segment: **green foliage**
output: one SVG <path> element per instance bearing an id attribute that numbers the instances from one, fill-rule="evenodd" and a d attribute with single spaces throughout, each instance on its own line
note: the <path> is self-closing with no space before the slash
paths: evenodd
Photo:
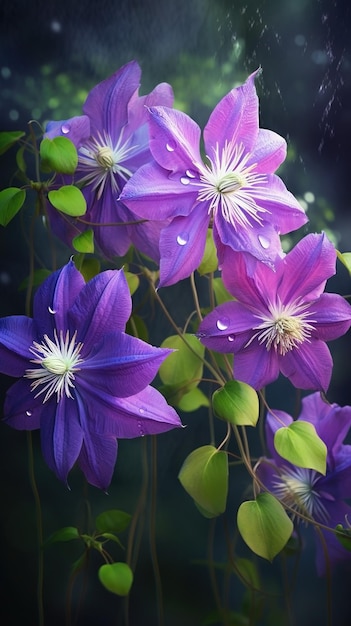
<path id="1" fill-rule="evenodd" d="M 341 252 L 337 250 L 337 256 L 338 258 L 344 266 L 345 266 L 351 276 L 351 252 L 349 252 L 341 253 Z"/>
<path id="2" fill-rule="evenodd" d="M 11 187 L 0 191 L 0 224 L 3 226 L 7 226 L 7 225 L 19 211 L 23 205 L 26 197 L 26 192 L 23 190 L 15 187 Z"/>
<path id="3" fill-rule="evenodd" d="M 82 192 L 75 185 L 66 185 L 56 190 L 52 190 L 48 192 L 48 198 L 53 207 L 65 214 L 74 217 L 83 216 L 87 211 L 86 201 Z"/>
<path id="4" fill-rule="evenodd" d="M 94 253 L 94 235 L 92 230 L 88 229 L 80 234 L 73 238 L 72 243 L 73 246 L 76 251 L 82 253 Z"/>
<path id="5" fill-rule="evenodd" d="M 246 501 L 241 504 L 238 510 L 237 519 L 238 529 L 244 541 L 254 553 L 270 561 L 283 549 L 292 534 L 293 528 L 293 523 L 286 513 L 283 507 L 275 497 L 268 493 L 261 493 L 252 501 Z"/>
<path id="6" fill-rule="evenodd" d="M 26 134 L 22 131 L 4 131 L 0 133 L 0 156 L 4 153 L 14 145 L 18 141 Z"/>
<path id="7" fill-rule="evenodd" d="M 327 448 L 324 442 L 320 438 L 317 433 L 314 426 L 310 423 L 302 420 L 291 422 L 290 426 L 279 428 L 276 432 L 274 438 L 274 445 L 278 454 L 293 464 L 304 468 L 313 469 L 325 475 L 326 471 L 326 464 Z"/>
<path id="8" fill-rule="evenodd" d="M 123 511 L 115 509 L 111 509 L 103 512 L 96 518 L 96 528 L 99 533 L 119 533 L 127 528 L 131 520 L 131 515 Z"/>
<path id="9" fill-rule="evenodd" d="M 255 390 L 247 384 L 239 381 L 230 380 L 221 388 L 215 391 L 212 397 L 212 404 L 216 416 L 232 424 L 243 426 L 255 426 L 258 420 L 259 414 L 259 405 L 258 396 Z"/>
<path id="10" fill-rule="evenodd" d="M 223 281 L 221 277 L 215 277 L 212 282 L 214 294 L 215 295 L 216 305 L 217 305 L 233 300 L 233 296 L 228 292 L 224 286 Z"/>
<path id="11" fill-rule="evenodd" d="M 52 171 L 63 174 L 73 174 L 78 164 L 78 154 L 75 146 L 67 137 L 58 136 L 51 140 L 47 138 L 43 139 L 40 144 L 40 150 L 41 164 L 43 171 L 48 172 Z"/>
<path id="12" fill-rule="evenodd" d="M 202 377 L 203 369 L 203 361 L 205 348 L 194 335 L 185 333 L 182 336 L 174 335 L 167 338 L 162 342 L 161 347 L 174 350 L 160 366 L 159 373 L 161 379 L 164 385 L 160 389 L 167 399 L 170 404 L 177 407 L 184 396 L 197 387 Z M 191 399 L 195 400 L 195 396 Z"/>
<path id="13" fill-rule="evenodd" d="M 76 527 L 68 526 L 69 527 L 64 527 L 53 533 L 45 543 L 46 546 L 59 542 L 65 542 L 77 539 L 80 539 L 80 535 L 78 530 Z"/>
<path id="14" fill-rule="evenodd" d="M 201 512 L 207 517 L 214 517 L 219 515 L 225 511 L 228 488 L 228 460 L 226 452 L 217 450 L 213 445 L 205 445 L 193 451 L 185 460 L 181 468 L 178 477 L 183 487 L 193 499 Z"/>
<path id="15" fill-rule="evenodd" d="M 120 596 L 127 596 L 130 590 L 133 582 L 133 573 L 130 567 L 126 563 L 120 562 L 109 564 L 105 564 L 100 567 L 98 573 L 99 579 L 103 586 L 109 591 Z"/>
<path id="16" fill-rule="evenodd" d="M 351 527 L 344 528 L 342 524 L 337 524 L 335 528 L 335 535 L 338 540 L 341 544 L 346 550 L 351 551 Z"/>
<path id="17" fill-rule="evenodd" d="M 213 238 L 213 231 L 209 228 L 206 235 L 206 242 L 204 254 L 201 262 L 198 268 L 199 275 L 204 275 L 215 271 L 218 266 L 218 262 L 216 249 Z"/>

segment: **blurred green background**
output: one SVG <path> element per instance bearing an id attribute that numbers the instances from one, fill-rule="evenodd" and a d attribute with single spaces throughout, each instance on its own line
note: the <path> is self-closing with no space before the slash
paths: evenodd
<path id="1" fill-rule="evenodd" d="M 279 172 L 288 188 L 298 197 L 308 211 L 310 223 L 299 235 L 324 229 L 342 251 L 351 251 L 350 191 L 351 89 L 351 7 L 340 0 L 99 0 L 51 0 L 2 0 L 0 7 L 0 126 L 2 130 L 26 130 L 29 119 L 44 121 L 78 115 L 89 90 L 129 60 L 137 59 L 143 69 L 141 93 L 147 93 L 160 81 L 170 82 L 175 92 L 175 106 L 189 113 L 202 127 L 219 99 L 261 65 L 263 72 L 256 84 L 260 99 L 261 125 L 285 136 L 289 146 L 288 159 Z M 160 436 L 157 441 L 159 470 L 157 517 L 157 545 L 164 593 L 166 626 L 201 626 L 215 606 L 208 573 L 201 561 L 206 560 L 209 522 L 201 517 L 177 481 L 178 471 L 187 454 L 195 447 L 210 442 L 206 414 L 200 411 L 182 416 L 187 430 Z M 36 626 L 36 566 L 34 505 L 28 479 L 26 436 L 1 424 L 1 582 L 3 597 L 0 610 L 3 624 Z M 39 433 L 34 433 L 36 471 L 43 508 L 45 537 L 62 526 L 83 524 L 88 501 L 94 517 L 105 509 L 118 508 L 134 512 L 143 476 L 142 456 L 144 447 L 150 463 L 151 443 L 146 441 L 121 441 L 114 479 L 108 496 L 86 486 L 79 472 L 72 471 L 70 492 L 50 473 L 41 459 Z M 24 313 L 24 294 L 17 289 L 27 274 L 27 252 L 20 220 L 16 218 L 6 230 L 0 230 L 0 315 Z M 74 592 L 74 603 L 78 606 L 81 590 L 84 595 L 76 626 L 111 626 L 123 624 L 124 603 L 104 590 L 96 579 L 96 568 L 103 562 L 93 557 L 85 583 L 82 576 Z M 71 564 L 79 555 L 78 547 L 71 543 L 49 546 L 45 551 L 45 609 L 48 626 L 62 626 L 65 622 L 65 595 Z M 294 624 L 305 626 L 325 624 L 325 580 L 315 580 L 313 535 L 310 531 L 293 597 Z M 148 538 L 148 518 L 147 514 L 130 606 L 131 626 L 152 626 L 157 624 L 156 599 Z M 332 344 L 335 367 L 328 396 L 331 401 L 351 405 L 349 358 L 351 344 L 349 335 Z M 215 525 L 215 560 L 225 560 L 226 550 L 225 536 L 234 539 L 236 508 L 245 491 L 245 476 L 240 474 L 231 480 L 231 505 L 226 516 Z M 348 589 L 351 570 L 345 566 L 338 568 L 334 591 L 335 626 L 350 624 Z M 164 296 L 180 325 L 184 322 L 184 304 L 192 299 L 187 285 L 183 283 Z M 281 380 L 268 393 L 272 406 L 288 409 L 292 402 L 290 386 Z M 156 309 L 152 324 L 151 340 L 158 345 L 170 331 L 161 312 Z M 280 561 L 269 567 L 258 559 L 263 575 L 271 578 L 270 591 L 274 598 L 281 578 Z M 14 167 L 14 151 L 1 157 L 0 188 L 8 186 Z M 337 276 L 330 281 L 329 290 L 351 293 L 348 271 L 339 266 Z M 276 613 L 261 623 L 283 626 L 288 623 L 280 598 L 276 598 Z M 229 589 L 234 609 L 239 610 L 244 588 L 238 583 Z M 39 230 L 36 243 L 45 259 L 47 243 Z M 1 377 L 0 408 L 11 380 Z M 64 264 L 71 254 L 62 247 L 59 257 Z M 116 546 L 115 557 L 123 559 L 125 555 Z M 238 552 L 248 555 L 243 545 Z M 295 241 L 286 239 L 287 248 Z M 219 425 L 220 437 L 225 426 Z"/>

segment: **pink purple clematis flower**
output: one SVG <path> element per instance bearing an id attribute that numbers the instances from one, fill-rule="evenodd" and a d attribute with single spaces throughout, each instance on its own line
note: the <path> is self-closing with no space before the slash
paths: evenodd
<path id="1" fill-rule="evenodd" d="M 87 212 L 83 220 L 72 220 L 49 209 L 49 214 L 56 234 L 70 244 L 74 236 L 91 225 L 97 243 L 101 251 L 106 257 L 123 256 L 131 244 L 158 262 L 158 242 L 161 226 L 160 222 L 143 221 L 132 213 L 119 198 L 121 192 L 126 182 L 137 169 L 151 159 L 147 121 L 148 117 L 147 107 L 158 105 L 173 106 L 173 91 L 169 84 L 161 83 L 147 96 L 138 96 L 141 71 L 137 61 L 132 61 L 121 68 L 110 77 L 94 87 L 89 94 L 83 107 L 84 115 L 59 122 L 49 122 L 46 131 L 46 137 L 53 138 L 58 135 L 62 135 L 72 140 L 78 150 L 78 167 L 73 177 L 64 177 L 65 184 L 73 182 L 81 187 L 87 202 Z"/>
<path id="2" fill-rule="evenodd" d="M 286 141 L 273 131 L 259 128 L 259 105 L 254 83 L 257 72 L 250 76 L 244 84 L 230 91 L 214 109 L 204 130 L 203 137 L 207 163 L 203 161 L 200 152 L 201 131 L 198 125 L 185 113 L 163 106 L 149 107 L 150 149 L 155 160 L 139 168 L 123 189 L 121 198 L 133 212 L 143 218 L 154 220 L 172 220 L 163 228 L 160 239 L 160 286 L 170 285 L 188 276 L 199 266 L 204 252 L 207 229 L 211 224 L 220 262 L 224 247 L 228 246 L 235 251 L 247 252 L 261 261 L 272 265 L 282 253 L 279 235 L 295 230 L 307 222 L 307 218 L 301 206 L 279 178 L 274 173 L 286 157 Z"/>
<path id="3" fill-rule="evenodd" d="M 258 390 L 277 379 L 280 371 L 296 388 L 326 391 L 330 382 L 333 363 L 331 354 L 325 342 L 337 338 L 346 333 L 351 324 L 351 307 L 341 295 L 323 292 L 328 278 L 335 274 L 336 250 L 325 234 L 308 234 L 283 258 L 276 262 L 276 270 L 272 271 L 268 266 L 257 261 L 254 267 L 243 254 L 231 252 L 227 256 L 222 273 L 223 281 L 228 291 L 234 296 L 235 300 L 220 305 L 204 318 L 199 328 L 198 336 L 208 348 L 225 353 L 234 353 L 234 378 L 247 383 Z"/>
<path id="4" fill-rule="evenodd" d="M 105 490 L 109 486 L 115 465 L 118 439 L 161 433 L 182 425 L 178 415 L 159 392 L 149 385 L 155 376 L 162 361 L 168 356 L 169 350 L 154 347 L 125 333 L 125 325 L 131 313 L 131 298 L 123 270 L 106 270 L 87 283 L 71 261 L 66 266 L 50 275 L 37 291 L 34 301 L 33 318 L 22 316 L 11 316 L 0 319 L 0 372 L 20 378 L 7 392 L 4 408 L 5 421 L 13 428 L 25 430 L 40 429 L 43 454 L 47 464 L 63 482 L 76 461 L 90 483 Z"/>
<path id="5" fill-rule="evenodd" d="M 336 404 L 327 404 L 318 392 L 303 398 L 301 412 L 298 419 L 313 424 L 317 433 L 327 446 L 327 468 L 325 476 L 314 470 L 303 468 L 293 465 L 278 455 L 274 447 L 274 433 L 282 426 L 289 426 L 294 419 L 284 411 L 273 410 L 267 414 L 265 428 L 269 458 L 262 458 L 256 473 L 267 489 L 297 512 L 330 528 L 335 528 L 337 524 L 347 525 L 351 518 L 351 508 L 344 500 L 351 498 L 351 445 L 342 444 L 351 426 L 351 406 L 340 407 Z M 322 529 L 323 534 L 328 550 L 329 559 L 331 564 L 350 558 L 350 552 L 343 548 L 333 533 Z M 323 574 L 325 570 L 325 557 L 320 539 L 317 535 L 317 545 L 316 562 L 318 573 Z M 296 516 L 297 523 L 301 520 Z"/>

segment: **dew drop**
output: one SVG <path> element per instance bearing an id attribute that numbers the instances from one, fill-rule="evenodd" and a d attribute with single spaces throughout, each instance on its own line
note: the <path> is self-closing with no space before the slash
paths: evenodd
<path id="1" fill-rule="evenodd" d="M 172 139 L 170 139 L 166 144 L 166 149 L 168 152 L 172 152 L 176 149 L 177 145 L 175 141 Z"/>
<path id="2" fill-rule="evenodd" d="M 270 245 L 270 240 L 265 237 L 262 235 L 258 235 L 258 240 L 261 245 L 263 249 L 268 249 Z"/>
<path id="3" fill-rule="evenodd" d="M 138 422 L 138 427 L 140 436 L 142 437 L 146 434 L 145 433 L 143 429 L 143 427 L 141 423 L 142 422 Z"/>
<path id="4" fill-rule="evenodd" d="M 32 412 L 28 410 L 26 410 L 26 414 L 28 417 L 32 415 Z"/>
<path id="5" fill-rule="evenodd" d="M 181 177 L 180 180 L 180 182 L 184 185 L 188 185 L 190 182 L 189 178 L 185 177 Z"/>
<path id="6" fill-rule="evenodd" d="M 61 132 L 64 134 L 68 134 L 70 132 L 71 128 L 72 127 L 68 124 L 63 124 L 61 127 Z"/>
<path id="7" fill-rule="evenodd" d="M 48 309 L 49 313 L 54 314 L 57 312 L 49 306 Z"/>
<path id="8" fill-rule="evenodd" d="M 196 172 L 192 171 L 194 170 L 188 169 L 186 171 L 186 175 L 190 178 L 196 178 Z"/>
<path id="9" fill-rule="evenodd" d="M 187 244 L 189 240 L 189 235 L 186 233 L 182 233 L 178 235 L 176 240 L 177 240 L 178 245 L 183 246 Z"/>
<path id="10" fill-rule="evenodd" d="M 223 331 L 227 330 L 227 329 L 229 325 L 229 319 L 225 317 L 222 318 L 217 320 L 216 325 L 218 329 L 218 330 Z"/>
<path id="11" fill-rule="evenodd" d="M 146 411 L 142 408 L 139 408 L 139 412 L 140 414 L 144 414 L 145 412 Z"/>
<path id="12" fill-rule="evenodd" d="M 233 342 L 235 338 L 233 335 L 229 335 L 228 337 L 228 341 L 231 342 Z"/>

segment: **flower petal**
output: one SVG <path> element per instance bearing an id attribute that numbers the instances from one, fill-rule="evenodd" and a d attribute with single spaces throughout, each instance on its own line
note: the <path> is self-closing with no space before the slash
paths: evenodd
<path id="1" fill-rule="evenodd" d="M 335 403 L 330 404 L 322 398 L 320 393 L 318 392 L 305 396 L 302 400 L 302 407 L 300 415 L 300 419 L 310 422 L 315 426 L 318 434 L 323 440 L 327 446 L 328 450 L 328 456 L 331 456 L 331 463 L 334 463 L 334 455 L 339 449 L 347 433 L 351 426 L 351 407 L 347 406 L 341 407 Z"/>
<path id="2" fill-rule="evenodd" d="M 42 397 L 35 397 L 35 393 L 31 391 L 29 379 L 21 378 L 9 388 L 6 394 L 4 406 L 4 417 L 7 424 L 18 430 L 34 430 L 40 428 L 40 423 L 41 415 L 45 408 L 42 401 Z"/>
<path id="3" fill-rule="evenodd" d="M 316 320 L 316 334 L 319 339 L 326 341 L 335 339 L 345 334 L 351 326 L 351 305 L 341 296 L 337 294 L 323 293 L 316 301 L 311 304 L 311 317 Z"/>
<path id="4" fill-rule="evenodd" d="M 279 358 L 279 362 L 281 371 L 292 383 L 296 387 L 300 389 L 307 389 L 318 390 L 326 392 L 330 382 L 333 364 L 332 358 L 329 350 L 326 344 L 321 341 L 312 339 L 309 343 L 305 342 L 300 344 L 298 348 L 290 350 L 285 356 Z"/>
<path id="5" fill-rule="evenodd" d="M 274 174 L 266 174 L 266 179 L 264 183 L 255 187 L 253 195 L 257 205 L 267 211 L 266 220 L 272 223 L 280 234 L 286 234 L 299 228 L 305 224 L 308 220 L 307 215 L 297 200 L 290 191 L 288 191 L 282 180 Z"/>
<path id="6" fill-rule="evenodd" d="M 115 438 L 102 437 L 91 432 L 85 431 L 83 443 L 77 462 L 85 477 L 89 484 L 101 489 L 106 490 L 111 482 L 117 457 L 118 444 Z"/>
<path id="7" fill-rule="evenodd" d="M 195 207 L 191 214 L 185 217 L 178 217 L 172 220 L 172 222 L 162 230 L 160 238 L 160 278 L 159 287 L 169 286 L 189 276 L 192 272 L 196 270 L 200 264 L 204 253 L 206 241 L 206 236 L 209 220 L 208 214 L 199 207 Z"/>
<path id="8" fill-rule="evenodd" d="M 18 377 L 23 375 L 25 370 L 29 365 L 29 361 L 33 356 L 29 349 L 33 342 L 33 339 L 37 339 L 37 330 L 35 322 L 31 319 L 25 316 L 11 316 L 0 319 L 0 371 L 4 374 L 11 376 Z"/>
<path id="9" fill-rule="evenodd" d="M 96 85 L 90 92 L 83 107 L 83 112 L 90 118 L 92 136 L 97 131 L 107 131 L 111 136 L 113 143 L 117 142 L 121 128 L 127 124 L 128 120 L 128 104 L 134 93 L 139 87 L 141 75 L 141 69 L 136 61 L 131 61 L 108 78 Z"/>
<path id="10" fill-rule="evenodd" d="M 66 483 L 68 474 L 78 458 L 83 442 L 83 432 L 80 421 L 80 413 L 85 411 L 78 394 L 77 393 L 74 400 L 65 396 L 57 403 L 54 398 L 47 402 L 41 420 L 41 438 L 42 450 L 44 458 L 49 467 L 53 470 L 59 479 Z"/>
<path id="11" fill-rule="evenodd" d="M 207 154 L 212 158 L 211 150 L 215 149 L 216 143 L 222 149 L 228 139 L 239 144 L 242 143 L 249 152 L 252 149 L 257 139 L 259 123 L 259 105 L 254 80 L 258 73 L 257 71 L 250 75 L 244 84 L 231 90 L 217 105 L 213 111 L 204 130 L 204 140 Z"/>
<path id="12" fill-rule="evenodd" d="M 260 261 L 266 264 L 273 270 L 277 259 L 281 258 L 283 253 L 279 236 L 274 227 L 270 223 L 265 222 L 261 225 L 254 225 L 250 227 L 237 229 L 233 229 L 232 225 L 225 220 L 217 213 L 215 217 L 214 228 L 214 237 L 218 253 L 219 262 L 223 270 L 228 261 L 227 261 L 223 245 L 231 249 L 236 252 L 241 252 L 249 254 L 253 256 Z"/>
<path id="13" fill-rule="evenodd" d="M 102 272 L 85 284 L 68 315 L 68 327 L 77 332 L 77 341 L 84 342 L 86 354 L 106 333 L 110 333 L 112 329 L 119 331 L 124 330 L 126 323 L 130 316 L 132 307 L 130 292 L 123 270 L 107 270 Z"/>
<path id="14" fill-rule="evenodd" d="M 163 348 L 156 348 L 141 340 L 121 332 L 106 334 L 100 342 L 80 365 L 80 369 L 76 374 L 77 385 L 84 386 L 85 389 L 90 386 L 100 389 L 115 397 L 126 397 L 139 392 L 153 380 L 161 364 L 171 351 Z"/>
<path id="15" fill-rule="evenodd" d="M 276 170 L 286 158 L 287 147 L 285 139 L 276 133 L 270 130 L 260 128 L 258 134 L 255 144 L 251 152 L 250 157 L 247 162 L 247 166 L 255 164 L 254 171 L 258 173 L 274 173 Z"/>
<path id="16" fill-rule="evenodd" d="M 48 122 L 46 127 L 45 138 L 53 139 L 58 136 L 64 136 L 74 143 L 77 149 L 90 137 L 90 121 L 88 115 L 82 115 L 80 116 L 76 116 L 66 120 Z"/>
<path id="17" fill-rule="evenodd" d="M 279 374 L 279 367 L 277 355 L 274 350 L 267 350 L 265 346 L 261 345 L 256 342 L 236 353 L 234 359 L 234 375 L 235 379 L 245 382 L 257 390 L 261 389 L 278 378 Z"/>

